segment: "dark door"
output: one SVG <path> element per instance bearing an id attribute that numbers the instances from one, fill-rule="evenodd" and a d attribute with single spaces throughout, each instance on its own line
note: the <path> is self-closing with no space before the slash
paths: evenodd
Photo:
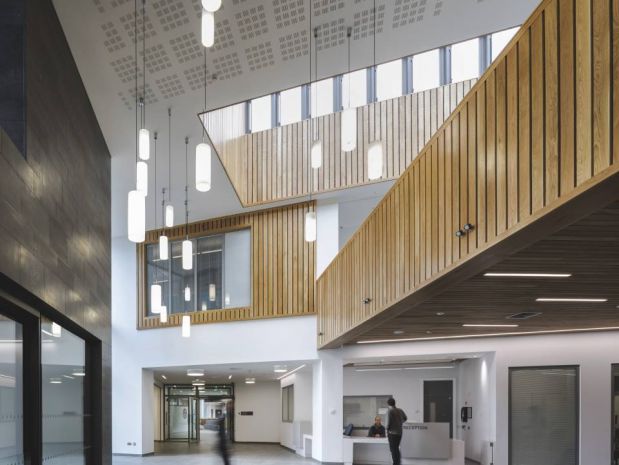
<path id="1" fill-rule="evenodd" d="M 453 380 L 432 380 L 430 381 L 424 381 L 424 422 L 449 423 L 450 427 L 450 437 L 453 437 Z"/>

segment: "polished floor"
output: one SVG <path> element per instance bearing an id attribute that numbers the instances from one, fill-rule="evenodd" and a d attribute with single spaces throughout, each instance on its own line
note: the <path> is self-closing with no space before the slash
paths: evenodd
<path id="1" fill-rule="evenodd" d="M 170 465 L 172 456 L 174 456 L 174 462 L 184 465 L 219 465 L 223 463 L 217 454 L 214 441 L 207 440 L 197 444 L 188 445 L 184 443 L 157 443 L 155 455 L 144 457 L 113 456 L 113 465 Z M 232 448 L 232 465 L 293 465 L 317 463 L 311 459 L 300 457 L 278 445 L 264 444 L 235 444 Z M 473 465 L 476 463 L 467 461 L 467 465 Z"/>
<path id="2" fill-rule="evenodd" d="M 223 463 L 217 454 L 214 441 L 201 441 L 200 444 L 187 445 L 186 443 L 157 443 L 155 449 L 155 455 L 144 457 L 113 456 L 113 465 L 170 465 L 170 456 L 174 456 L 174 462 L 186 465 L 219 465 Z M 232 465 L 293 465 L 315 463 L 312 459 L 305 459 L 277 445 L 265 444 L 236 444 L 231 447 Z"/>

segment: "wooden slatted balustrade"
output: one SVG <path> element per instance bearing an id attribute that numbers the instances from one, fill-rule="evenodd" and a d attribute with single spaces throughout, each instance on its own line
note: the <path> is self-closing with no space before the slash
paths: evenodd
<path id="1" fill-rule="evenodd" d="M 470 80 L 359 107 L 357 111 L 358 136 L 357 147 L 353 152 L 341 152 L 340 125 L 341 113 L 335 113 L 255 133 L 245 134 L 246 109 L 244 103 L 205 113 L 206 131 L 243 206 L 254 206 L 308 195 L 311 187 L 312 193 L 319 193 L 395 179 L 400 176 L 477 80 Z M 385 164 L 383 177 L 377 181 L 369 181 L 367 174 L 367 147 L 374 139 L 384 142 Z M 309 124 L 313 124 L 313 135 L 321 139 L 323 146 L 323 166 L 310 172 L 308 138 L 311 133 Z"/>
<path id="2" fill-rule="evenodd" d="M 480 79 L 320 277 L 317 283 L 317 308 L 319 316 L 319 347 L 335 347 L 346 340 L 346 336 L 370 327 L 411 296 L 419 295 L 447 275 L 457 273 L 466 263 L 540 222 L 551 213 L 564 209 L 598 186 L 610 183 L 617 179 L 619 152 L 619 0 L 544 0 L 499 57 Z M 471 222 L 475 229 L 459 239 L 454 232 Z"/>

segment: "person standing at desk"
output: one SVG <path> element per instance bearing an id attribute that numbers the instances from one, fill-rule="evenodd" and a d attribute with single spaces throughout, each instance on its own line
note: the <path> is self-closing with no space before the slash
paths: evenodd
<path id="1" fill-rule="evenodd" d="M 380 416 L 377 415 L 375 418 L 375 421 L 373 425 L 369 428 L 368 433 L 368 437 L 379 438 L 383 438 L 386 436 L 386 432 L 385 428 L 382 424 L 382 420 Z"/>
<path id="2" fill-rule="evenodd" d="M 393 465 L 401 465 L 400 445 L 402 438 L 402 425 L 407 421 L 407 417 L 405 413 L 402 409 L 396 407 L 396 403 L 395 399 L 391 398 L 387 401 L 389 407 L 387 429 L 389 445 L 392 457 Z"/>

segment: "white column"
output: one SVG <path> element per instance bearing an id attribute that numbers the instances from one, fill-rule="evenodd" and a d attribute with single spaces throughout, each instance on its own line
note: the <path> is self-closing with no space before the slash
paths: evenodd
<path id="1" fill-rule="evenodd" d="M 316 277 L 320 276 L 330 263 L 339 251 L 339 204 L 335 203 L 317 204 L 317 231 L 316 254 Z"/>
<path id="2" fill-rule="evenodd" d="M 142 372 L 142 445 L 141 455 L 154 453 L 154 413 L 153 409 L 154 401 L 154 374 L 152 370 L 143 369 Z"/>
<path id="3" fill-rule="evenodd" d="M 313 373 L 313 424 L 312 457 L 316 460 L 329 463 L 341 463 L 343 459 L 342 445 L 343 421 L 343 367 L 340 352 L 327 350 L 319 352 L 319 360 L 315 363 Z"/>

